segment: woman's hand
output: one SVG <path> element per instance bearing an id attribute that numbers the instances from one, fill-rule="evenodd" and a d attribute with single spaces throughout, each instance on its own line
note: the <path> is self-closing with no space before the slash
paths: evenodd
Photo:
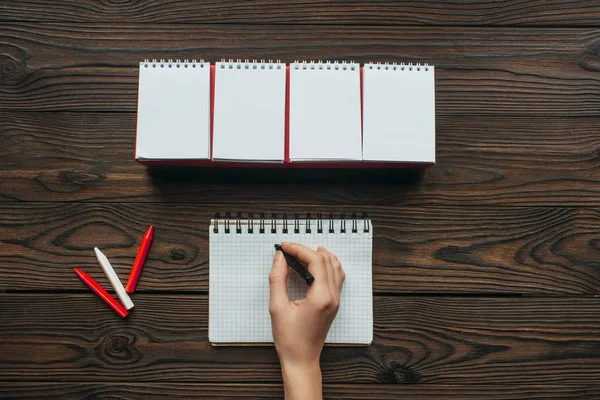
<path id="1" fill-rule="evenodd" d="M 294 301 L 289 300 L 287 288 L 288 266 L 281 251 L 275 254 L 273 265 L 269 278 L 270 284 L 270 298 L 269 309 L 271 316 L 272 329 L 276 349 L 281 362 L 286 398 L 290 399 L 311 398 L 322 398 L 321 379 L 319 360 L 326 336 L 338 310 L 342 286 L 345 278 L 345 274 L 337 257 L 322 247 L 315 251 L 300 244 L 282 243 L 282 247 L 285 252 L 295 257 L 306 266 L 315 279 L 308 289 L 306 298 Z"/>

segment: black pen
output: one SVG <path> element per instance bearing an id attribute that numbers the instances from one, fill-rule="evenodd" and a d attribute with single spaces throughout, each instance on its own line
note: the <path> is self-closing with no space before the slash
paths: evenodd
<path id="1" fill-rule="evenodd" d="M 304 267 L 296 258 L 291 255 L 284 252 L 280 244 L 275 244 L 274 247 L 276 251 L 281 251 L 286 260 L 287 264 L 302 278 L 306 281 L 307 285 L 309 285 L 314 281 L 314 277 L 310 273 L 307 268 Z"/>

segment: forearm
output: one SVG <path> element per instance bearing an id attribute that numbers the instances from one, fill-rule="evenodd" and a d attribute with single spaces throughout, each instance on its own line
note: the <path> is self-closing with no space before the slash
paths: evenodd
<path id="1" fill-rule="evenodd" d="M 308 367 L 300 367 L 286 366 L 282 365 L 282 371 L 284 387 L 285 397 L 286 400 L 303 400 L 307 399 L 314 400 L 322 399 L 322 377 L 320 367 L 318 363 Z"/>

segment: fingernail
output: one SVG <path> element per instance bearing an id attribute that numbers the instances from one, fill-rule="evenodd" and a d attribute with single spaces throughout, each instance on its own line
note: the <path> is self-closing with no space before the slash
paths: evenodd
<path id="1" fill-rule="evenodd" d="M 317 250 L 322 250 L 322 251 L 326 250 L 323 246 L 319 246 Z"/>
<path id="2" fill-rule="evenodd" d="M 284 261 L 283 253 L 281 251 L 277 251 L 275 254 L 274 259 L 274 263 L 279 264 L 283 263 Z"/>

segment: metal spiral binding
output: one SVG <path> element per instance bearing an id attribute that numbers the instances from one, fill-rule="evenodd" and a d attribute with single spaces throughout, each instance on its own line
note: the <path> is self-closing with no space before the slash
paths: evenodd
<path id="1" fill-rule="evenodd" d="M 287 234 L 288 232 L 288 226 L 287 213 L 283 213 L 283 224 L 282 233 Z"/>
<path id="2" fill-rule="evenodd" d="M 349 70 L 354 71 L 359 68 L 359 64 L 355 63 L 351 61 L 323 61 L 319 60 L 315 61 L 296 61 L 290 64 L 290 68 L 297 70 Z"/>
<path id="3" fill-rule="evenodd" d="M 265 213 L 261 213 L 260 215 L 259 226 L 259 232 L 260 234 L 264 234 L 265 232 Z"/>
<path id="4" fill-rule="evenodd" d="M 242 215 L 239 211 L 236 216 L 236 232 L 237 234 L 241 234 L 242 233 L 242 229 L 241 224 Z"/>
<path id="5" fill-rule="evenodd" d="M 300 232 L 300 228 L 299 215 L 297 214 L 295 214 L 294 225 L 294 232 L 295 234 L 299 234 Z"/>
<path id="6" fill-rule="evenodd" d="M 329 217 L 329 233 L 334 233 L 333 214 L 334 213 L 330 212 Z"/>
<path id="7" fill-rule="evenodd" d="M 235 224 L 235 234 L 243 234 L 243 220 L 247 220 L 247 234 L 254 234 L 254 213 L 249 213 L 247 218 L 243 217 L 242 213 L 238 212 L 233 218 L 231 213 L 226 213 L 223 218 L 220 213 L 216 213 L 213 219 L 213 233 L 218 234 L 222 226 L 224 234 L 231 234 L 231 221 L 233 220 Z M 302 233 L 309 234 L 313 233 L 312 226 L 313 219 L 311 213 L 306 213 L 304 228 L 304 232 L 301 232 L 301 222 L 302 218 L 296 212 L 293 219 L 294 225 L 293 234 L 300 234 Z M 351 218 L 351 233 L 358 233 L 358 227 L 361 218 L 363 223 L 362 233 L 369 233 L 370 225 L 367 213 L 364 213 L 359 217 L 357 213 L 353 212 Z M 279 221 L 282 225 L 281 233 L 286 234 L 290 233 L 288 229 L 288 218 L 286 213 L 283 213 L 282 219 L 278 221 L 276 213 L 272 213 L 270 220 L 270 232 L 277 235 L 277 224 Z M 322 213 L 318 213 L 316 220 L 317 234 L 324 234 L 323 218 Z M 266 230 L 266 220 L 265 213 L 261 213 L 258 219 L 259 225 L 259 233 L 264 234 Z M 346 233 L 346 214 L 342 212 L 340 218 L 340 224 L 339 233 Z M 335 233 L 334 217 L 334 213 L 329 213 L 328 233 Z"/>
<path id="8" fill-rule="evenodd" d="M 365 65 L 365 68 L 372 70 L 374 69 L 379 70 L 392 70 L 397 71 L 395 70 L 406 71 L 429 71 L 430 67 L 428 63 L 389 63 L 387 62 L 383 63 L 379 62 L 377 63 L 370 63 Z"/>
<path id="9" fill-rule="evenodd" d="M 285 64 L 279 60 L 233 59 L 227 60 L 223 59 L 215 64 L 221 69 L 285 69 Z M 349 70 L 354 71 L 360 67 L 360 64 L 350 61 L 323 61 L 319 60 L 315 61 L 296 61 L 290 64 L 290 68 L 297 70 Z M 145 59 L 139 66 L 147 69 L 168 68 L 206 68 L 210 66 L 210 63 L 203 60 L 191 59 Z M 364 68 L 382 70 L 421 71 L 428 71 L 433 67 L 426 63 L 400 63 L 378 62 L 376 63 L 366 63 Z"/>
<path id="10" fill-rule="evenodd" d="M 191 59 L 193 60 L 185 59 L 184 60 L 178 59 L 175 60 L 171 59 L 158 59 L 160 60 L 154 59 L 150 60 L 146 59 L 142 62 L 140 62 L 140 66 L 148 69 L 165 68 L 205 68 L 209 67 L 210 64 L 206 62 L 202 59 L 201 60 Z"/>
<path id="11" fill-rule="evenodd" d="M 231 213 L 226 213 L 224 223 L 225 233 L 228 234 L 230 233 L 230 229 Z"/>
<path id="12" fill-rule="evenodd" d="M 323 233 L 323 228 L 322 213 L 318 213 L 317 216 L 317 233 Z"/>
<path id="13" fill-rule="evenodd" d="M 254 232 L 254 217 L 253 213 L 249 213 L 248 220 L 248 233 L 251 234 Z"/>
<path id="14" fill-rule="evenodd" d="M 221 58 L 221 61 L 216 63 L 216 67 L 219 69 L 237 69 L 239 70 L 244 69 L 248 70 L 250 69 L 257 70 L 259 69 L 264 70 L 268 69 L 271 70 L 276 69 L 280 70 L 285 68 L 285 64 L 284 64 L 279 60 L 275 60 L 275 61 L 271 59 L 267 60 L 262 59 L 260 60 L 238 59 L 234 61 L 233 59 L 226 60 Z"/>
<path id="15" fill-rule="evenodd" d="M 221 218 L 221 217 L 220 213 L 216 213 L 215 217 L 214 218 L 214 222 L 213 233 L 218 234 L 219 232 L 218 227 L 219 221 Z"/>

